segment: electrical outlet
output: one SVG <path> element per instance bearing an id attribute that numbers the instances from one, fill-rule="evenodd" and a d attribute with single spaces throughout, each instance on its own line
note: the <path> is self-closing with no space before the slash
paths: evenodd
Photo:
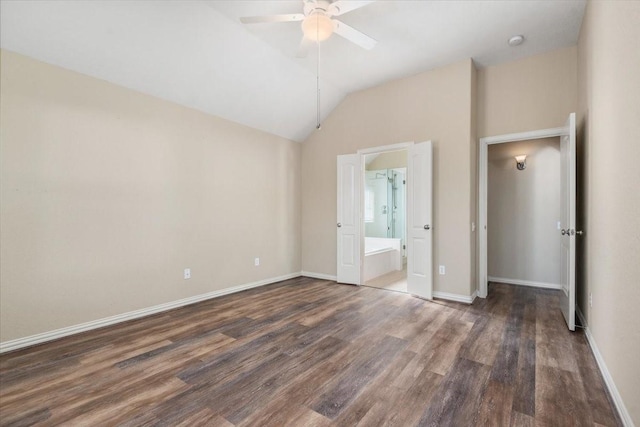
<path id="1" fill-rule="evenodd" d="M 441 275 L 445 275 L 445 267 L 444 265 L 440 265 L 439 268 L 439 274 Z"/>
<path id="2" fill-rule="evenodd" d="M 184 279 L 190 279 L 191 277 L 191 272 L 190 268 L 185 268 L 184 271 Z"/>
<path id="3" fill-rule="evenodd" d="M 591 292 L 589 292 L 589 306 L 592 307 L 593 303 L 593 297 Z"/>
<path id="4" fill-rule="evenodd" d="M 260 258 L 258 257 L 257 256 L 254 260 L 254 266 L 259 266 L 260 264 Z"/>

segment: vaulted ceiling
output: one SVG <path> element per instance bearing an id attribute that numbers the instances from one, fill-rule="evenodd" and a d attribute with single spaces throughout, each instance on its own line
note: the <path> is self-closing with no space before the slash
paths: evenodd
<path id="1" fill-rule="evenodd" d="M 296 141 L 303 141 L 315 129 L 317 54 L 315 47 L 305 59 L 295 56 L 303 33 L 298 22 L 242 25 L 239 17 L 302 12 L 303 1 L 222 1 L 218 0 L 164 1 L 73 1 L 1 0 L 0 5 L 0 46 L 36 59 L 108 81 Z M 402 1 L 380 0 L 339 17 L 346 23 L 379 41 L 373 50 L 365 50 L 334 34 L 320 45 L 321 114 L 324 118 L 351 92 L 471 57 L 478 66 L 487 66 L 576 44 L 585 5 L 585 0 L 487 1 Z M 514 48 L 507 45 L 508 37 L 521 33 L 527 38 L 522 45 Z"/>

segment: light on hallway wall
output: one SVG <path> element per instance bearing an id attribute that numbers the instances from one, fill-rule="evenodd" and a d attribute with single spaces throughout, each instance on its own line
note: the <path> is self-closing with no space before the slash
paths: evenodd
<path id="1" fill-rule="evenodd" d="M 516 157 L 515 155 L 516 165 L 518 170 L 524 170 L 526 167 L 526 155 L 517 155 Z"/>

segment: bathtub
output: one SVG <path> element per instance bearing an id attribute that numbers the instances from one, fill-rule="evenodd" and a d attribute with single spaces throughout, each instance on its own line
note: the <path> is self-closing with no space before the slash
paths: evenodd
<path id="1" fill-rule="evenodd" d="M 365 253 L 363 274 L 365 282 L 372 279 L 396 270 L 402 270 L 402 262 L 401 239 L 385 238 L 365 237 Z"/>

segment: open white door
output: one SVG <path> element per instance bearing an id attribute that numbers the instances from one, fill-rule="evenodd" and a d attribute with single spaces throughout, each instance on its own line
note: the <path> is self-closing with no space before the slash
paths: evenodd
<path id="1" fill-rule="evenodd" d="M 575 240 L 576 232 L 575 228 L 576 218 L 576 134 L 575 113 L 571 113 L 567 121 L 565 132 L 561 137 L 561 226 L 561 273 L 562 282 L 561 309 L 569 329 L 575 331 L 575 273 L 576 269 L 575 260 Z"/>
<path id="2" fill-rule="evenodd" d="M 433 296 L 432 287 L 432 152 L 432 141 L 428 141 L 410 146 L 408 152 L 407 179 L 407 282 L 408 292 L 419 297 L 431 300 Z"/>
<path id="3" fill-rule="evenodd" d="M 340 155 L 337 159 L 337 282 L 360 285 L 361 275 L 361 225 L 360 202 L 361 194 L 360 190 L 361 180 L 361 157 L 358 153 L 350 155 Z"/>

